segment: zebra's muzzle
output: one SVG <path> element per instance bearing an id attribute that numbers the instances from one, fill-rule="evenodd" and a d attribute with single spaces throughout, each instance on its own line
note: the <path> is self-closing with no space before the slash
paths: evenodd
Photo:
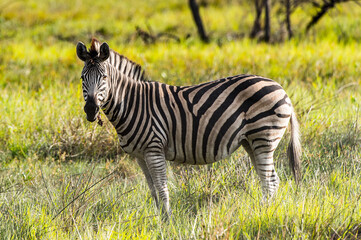
<path id="1" fill-rule="evenodd" d="M 87 101 L 84 107 L 84 110 L 87 116 L 87 120 L 91 122 L 94 122 L 97 118 L 97 116 L 99 112 L 99 108 L 94 102 L 88 101 Z"/>

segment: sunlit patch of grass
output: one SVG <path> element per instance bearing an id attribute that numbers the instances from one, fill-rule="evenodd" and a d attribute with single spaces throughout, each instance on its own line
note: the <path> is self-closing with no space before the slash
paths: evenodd
<path id="1" fill-rule="evenodd" d="M 2 185 L 2 199 L 6 198 L 7 202 L 2 201 L 1 214 L 11 223 L 1 228 L 2 237 L 13 233 L 20 237 L 37 238 L 52 238 L 56 236 L 73 239 L 79 237 L 105 239 L 110 235 L 114 237 L 171 236 L 178 238 L 251 238 L 255 236 L 277 238 L 283 237 L 314 238 L 356 236 L 358 229 L 356 223 L 361 220 L 360 210 L 360 167 L 351 172 L 341 169 L 322 170 L 322 165 L 305 169 L 303 181 L 297 188 L 289 174 L 284 173 L 286 167 L 282 166 L 277 169 L 281 177 L 281 184 L 277 197 L 267 202 L 262 201 L 258 178 L 243 151 L 234 154 L 231 158 L 209 167 L 173 166 L 169 169 L 171 199 L 174 215 L 170 223 L 162 222 L 153 204 L 141 171 L 129 172 L 122 176 L 124 169 L 116 167 L 122 162 L 127 164 L 126 169 L 134 169 L 136 162 L 124 157 L 119 161 L 110 161 L 93 163 L 81 162 L 61 162 L 50 159 L 46 161 L 34 162 L 36 155 L 26 161 L 14 161 L 1 171 Z"/>

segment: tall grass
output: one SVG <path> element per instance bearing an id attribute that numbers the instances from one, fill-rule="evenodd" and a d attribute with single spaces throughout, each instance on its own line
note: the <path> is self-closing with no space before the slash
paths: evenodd
<path id="1" fill-rule="evenodd" d="M 311 10 L 297 10 L 292 17 L 297 36 L 291 41 L 267 45 L 247 38 L 253 19 L 251 6 L 234 1 L 211 1 L 201 11 L 212 40 L 209 45 L 198 41 L 189 11 L 184 1 L 103 1 L 90 4 L 82 0 L 57 2 L 45 0 L 39 1 L 25 1 L 5 2 L 0 4 L 0 201 L 0 239 L 126 239 L 130 238 L 173 239 L 259 239 L 302 238 L 321 239 L 356 238 L 361 235 L 360 180 L 360 89 L 361 63 L 359 17 L 360 9 L 351 4 L 330 13 L 306 37 L 300 32 Z M 78 40 L 87 43 L 92 35 L 108 42 L 113 49 L 142 65 L 151 79 L 175 85 L 189 85 L 241 73 L 252 73 L 275 79 L 285 88 L 295 107 L 301 126 L 303 149 L 303 178 L 299 186 L 295 186 L 286 159 L 287 135 L 275 153 L 277 171 L 282 181 L 276 198 L 263 204 L 258 178 L 244 151 L 240 149 L 227 160 L 205 167 L 181 166 L 169 163 L 168 173 L 173 219 L 169 222 L 162 221 L 148 191 L 143 175 L 134 160 L 123 154 L 119 147 L 116 134 L 108 122 L 102 127 L 87 122 L 84 117 L 80 75 L 82 64 L 76 57 L 75 45 Z M 152 44 L 145 44 L 136 34 L 136 26 L 154 33 L 167 32 L 179 36 L 180 42 L 164 39 Z M 276 39 L 280 33 L 278 17 L 273 17 L 273 32 Z"/>

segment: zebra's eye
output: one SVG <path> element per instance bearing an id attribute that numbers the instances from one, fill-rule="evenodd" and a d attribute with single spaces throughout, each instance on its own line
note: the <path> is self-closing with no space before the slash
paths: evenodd
<path id="1" fill-rule="evenodd" d="M 108 76 L 107 75 L 103 75 L 102 78 L 102 79 L 106 79 Z"/>

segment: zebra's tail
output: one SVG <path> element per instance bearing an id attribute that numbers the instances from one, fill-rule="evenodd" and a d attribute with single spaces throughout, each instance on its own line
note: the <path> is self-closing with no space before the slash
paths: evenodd
<path id="1" fill-rule="evenodd" d="M 290 167 L 293 173 L 295 180 L 296 184 L 298 184 L 301 178 L 301 160 L 300 162 L 301 154 L 301 148 L 300 137 L 299 126 L 294 110 L 292 110 L 291 119 L 290 118 L 291 128 L 291 136 L 287 152 L 289 160 Z"/>

